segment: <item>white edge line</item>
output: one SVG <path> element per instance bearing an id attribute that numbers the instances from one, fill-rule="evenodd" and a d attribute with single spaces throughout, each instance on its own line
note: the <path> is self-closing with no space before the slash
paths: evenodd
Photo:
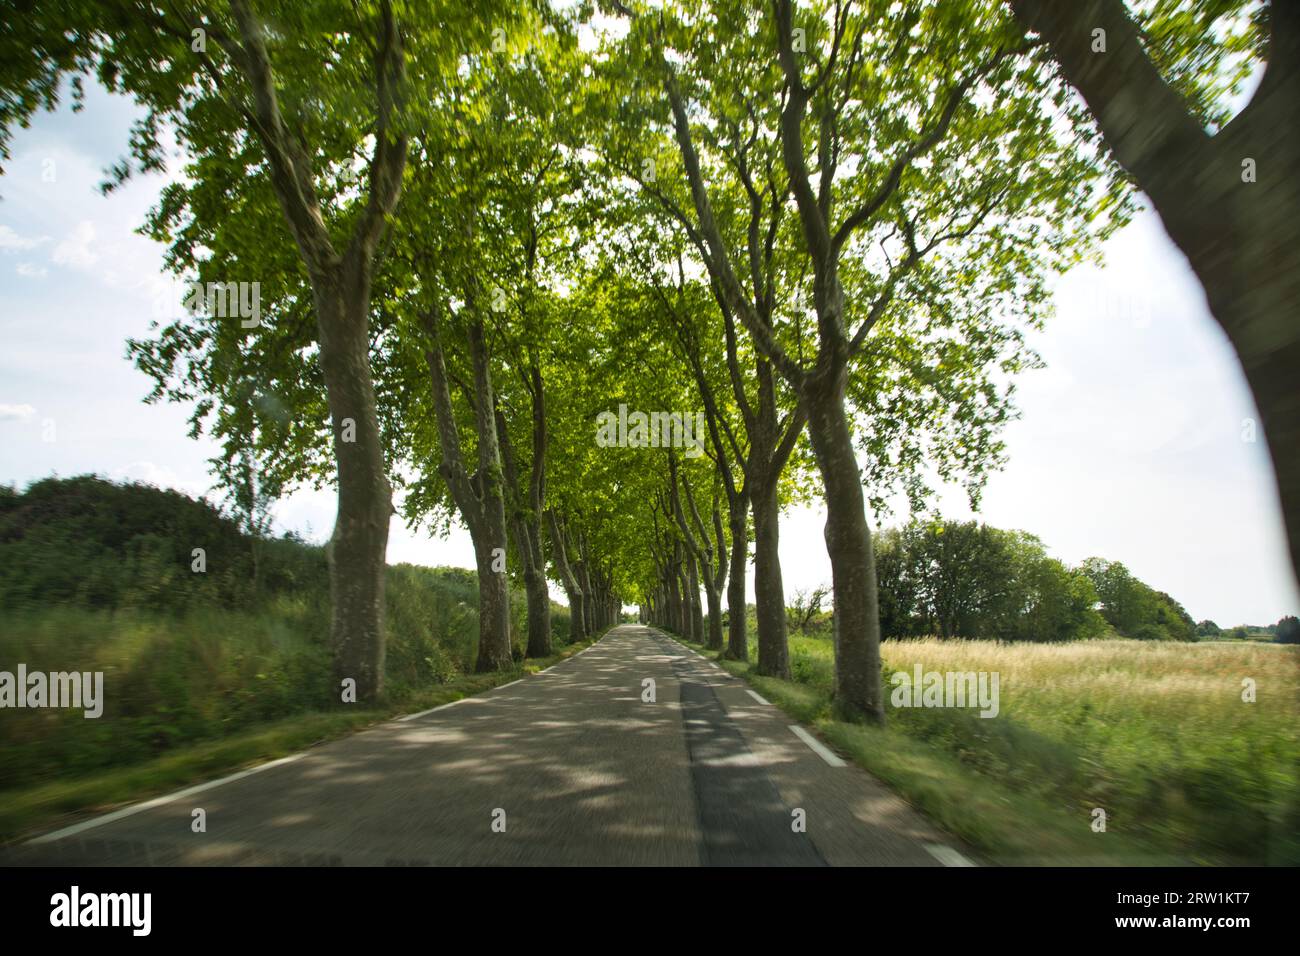
<path id="1" fill-rule="evenodd" d="M 846 763 L 800 726 L 796 725 L 789 725 L 789 729 L 828 764 L 833 767 L 845 767 Z"/>
<path id="2" fill-rule="evenodd" d="M 90 829 L 146 811 L 194 794 L 215 788 L 272 768 L 285 765 L 306 756 L 305 752 L 284 757 L 211 781 L 117 810 L 29 840 L 28 844 L 41 844 L 67 838 Z"/>
<path id="3" fill-rule="evenodd" d="M 770 702 L 752 689 L 746 689 L 746 692 L 755 700 L 759 703 L 764 705 L 771 706 Z"/>
<path id="4" fill-rule="evenodd" d="M 934 858 L 947 867 L 974 867 L 977 865 L 954 849 L 945 845 L 927 843 L 923 846 Z"/>
<path id="5" fill-rule="evenodd" d="M 442 710 L 463 702 L 470 698 L 465 697 L 416 713 L 407 715 L 398 719 L 402 722 L 410 721 L 424 716 L 428 714 Z"/>
<path id="6" fill-rule="evenodd" d="M 504 689 L 515 685 L 521 683 L 523 679 L 521 678 L 503 685 L 498 685 L 494 690 Z"/>
<path id="7" fill-rule="evenodd" d="M 305 756 L 305 752 L 277 759 L 237 773 L 117 810 L 50 833 L 43 834 L 26 842 L 30 845 L 41 844 L 67 838 L 88 830 L 161 806 L 179 799 L 242 779 L 256 773 L 293 762 Z M 399 718 L 403 723 L 458 704 L 470 698 L 466 697 L 423 711 Z M 500 687 L 508 687 L 521 682 L 523 678 Z M 576 657 L 581 651 L 570 657 Z"/>

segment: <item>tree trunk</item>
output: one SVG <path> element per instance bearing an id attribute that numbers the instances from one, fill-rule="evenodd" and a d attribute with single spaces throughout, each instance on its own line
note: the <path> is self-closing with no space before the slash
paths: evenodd
<path id="1" fill-rule="evenodd" d="M 700 596 L 700 579 L 698 569 L 698 561 L 688 547 L 686 551 L 686 576 L 688 591 L 688 608 L 691 622 L 692 640 L 702 643 L 706 640 L 706 636 Z"/>
<path id="2" fill-rule="evenodd" d="M 680 636 L 688 636 L 683 622 L 681 592 L 676 564 L 670 564 L 668 579 L 669 598 L 668 615 L 670 629 Z"/>
<path id="3" fill-rule="evenodd" d="M 507 544 L 505 504 L 502 483 L 502 465 L 497 433 L 488 353 L 481 319 L 471 322 L 467 334 L 474 370 L 474 393 L 470 398 L 475 414 L 479 469 L 472 478 L 467 474 L 451 399 L 436 306 L 421 317 L 430 347 L 424 352 L 430 375 L 442 458 L 438 469 L 468 527 L 475 548 L 479 591 L 480 637 L 475 668 L 477 672 L 509 668 L 512 664 L 508 586 L 505 558 Z"/>
<path id="4" fill-rule="evenodd" d="M 475 671 L 479 673 L 507 669 L 513 665 L 510 632 L 509 578 L 504 571 L 494 569 L 494 552 L 497 547 L 505 548 L 504 518 L 498 536 L 490 533 L 481 544 L 476 543 L 476 561 L 478 577 L 479 607 L 479 643 Z"/>
<path id="5" fill-rule="evenodd" d="M 747 503 L 741 498 L 732 502 L 730 525 L 731 536 L 730 577 L 728 584 L 728 640 L 726 656 L 731 660 L 748 661 L 746 606 L 746 569 L 748 558 Z"/>
<path id="6" fill-rule="evenodd" d="M 551 554 L 566 594 L 570 610 L 570 640 L 575 641 L 584 639 L 588 633 L 584 618 L 582 587 L 568 559 L 567 540 L 554 511 L 547 509 L 546 518 L 551 538 Z"/>
<path id="7" fill-rule="evenodd" d="M 584 628 L 588 635 L 595 636 L 598 627 L 596 619 L 596 596 L 593 589 L 591 576 L 588 567 L 585 552 L 582 559 L 577 563 L 576 572 L 582 587 L 584 597 L 581 604 Z"/>
<path id="8" fill-rule="evenodd" d="M 787 632 L 782 573 L 779 556 L 779 506 L 776 480 L 769 483 L 755 483 L 751 496 L 755 530 L 755 586 L 758 645 L 757 672 L 763 675 L 786 679 L 790 678 Z"/>
<path id="9" fill-rule="evenodd" d="M 832 567 L 834 599 L 833 627 L 835 650 L 835 703 L 846 714 L 883 722 L 878 594 L 870 530 L 865 511 L 860 472 L 843 403 L 846 374 L 842 369 L 829 386 L 811 380 L 804 397 L 811 441 L 823 482 L 828 513 L 824 535 Z"/>
<path id="10" fill-rule="evenodd" d="M 547 657 L 552 653 L 551 640 L 551 621 L 550 598 L 545 575 L 535 567 L 530 567 L 525 570 L 524 575 L 527 603 L 527 618 L 528 638 L 526 656 L 533 658 Z"/>
<path id="11" fill-rule="evenodd" d="M 705 590 L 708 612 L 708 631 L 707 648 L 711 650 L 721 651 L 724 646 L 722 623 L 721 595 L 711 582 L 706 582 Z"/>
<path id="12" fill-rule="evenodd" d="M 369 287 L 365 277 L 343 275 L 341 268 L 329 279 L 313 283 L 320 339 L 319 355 L 333 428 L 333 448 L 338 470 L 338 504 L 335 525 L 328 549 L 331 592 L 331 641 L 335 679 L 355 679 L 357 701 L 372 702 L 382 694 L 385 653 L 384 631 L 386 551 L 392 506 L 391 489 L 387 479 L 369 359 L 368 318 Z"/>

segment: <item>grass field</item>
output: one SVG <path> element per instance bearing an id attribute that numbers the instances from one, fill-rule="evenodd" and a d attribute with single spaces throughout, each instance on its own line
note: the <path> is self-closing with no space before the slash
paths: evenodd
<path id="1" fill-rule="evenodd" d="M 925 640 L 884 642 L 885 687 L 894 671 L 983 671 L 1000 673 L 1000 714 L 984 720 L 971 709 L 889 707 L 885 730 L 835 720 L 832 707 L 833 649 L 829 638 L 793 636 L 791 682 L 754 676 L 751 664 L 721 662 L 796 717 L 815 724 L 823 736 L 994 861 L 1010 863 L 1067 862 L 1094 863 L 1300 864 L 1300 647 L 1246 643 L 1197 644 L 1103 640 L 1060 645 Z M 1106 832 L 1092 831 L 1095 808 L 1106 812 Z M 1255 703 L 1242 701 L 1245 679 L 1254 680 Z"/>

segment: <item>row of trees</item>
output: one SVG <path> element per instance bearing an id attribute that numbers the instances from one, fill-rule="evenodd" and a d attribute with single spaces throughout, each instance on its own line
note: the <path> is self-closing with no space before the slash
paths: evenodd
<path id="1" fill-rule="evenodd" d="M 1255 53 L 1271 63 L 1247 136 L 1289 89 L 1271 65 L 1296 34 L 1285 14 L 1253 18 L 1204 2 L 1190 19 L 1159 6 L 1131 20 L 1116 0 L 1078 4 L 1083 21 L 1034 3 L 853 3 L 842 0 L 601 5 L 309 0 L 57 0 L 11 17 L 0 40 L 2 135 L 57 98 L 64 77 L 89 72 L 145 109 L 114 178 L 163 168 L 165 131 L 178 139 L 189 164 L 165 189 L 144 230 L 166 246 L 168 267 L 199 282 L 260 282 L 261 325 L 190 313 L 129 344 L 131 358 L 157 385 L 150 398 L 194 403 L 193 427 L 222 441 L 221 476 L 252 454 L 268 487 L 333 483 L 340 502 L 330 549 L 334 664 L 368 698 L 382 692 L 384 553 L 396 501 L 408 523 L 439 529 L 459 520 L 475 542 L 480 608 L 479 668 L 509 666 L 509 581 L 522 581 L 528 601 L 528 653 L 549 649 L 547 578 L 567 592 L 578 634 L 611 624 L 623 602 L 639 602 L 646 617 L 747 659 L 746 615 L 719 612 L 743 606 L 752 543 L 759 671 L 789 674 L 778 518 L 787 502 L 823 497 L 835 612 L 836 701 L 846 712 L 882 720 L 880 573 L 866 509 L 900 489 L 922 507 L 935 480 L 964 482 L 973 498 L 1003 455 L 998 431 L 1013 414 L 1011 376 L 1036 362 L 1023 337 L 1047 315 L 1049 278 L 1087 255 L 1132 212 L 1131 180 L 1161 173 L 1161 162 L 1127 161 L 1132 120 L 1088 92 L 1096 71 L 1076 69 L 1076 34 L 1088 15 L 1105 24 L 1111 100 L 1162 64 L 1161 95 L 1183 94 L 1183 125 L 1212 126 L 1220 119 L 1225 56 Z M 1277 464 L 1294 541 L 1294 479 L 1281 462 L 1300 437 L 1269 369 L 1297 343 L 1276 296 L 1259 293 L 1249 314 L 1221 316 L 1248 364 Z M 644 449 L 638 422 L 611 443 L 594 440 L 599 415 L 679 411 L 678 431 Z M 1276 163 L 1268 226 L 1295 228 L 1293 195 Z M 1266 155 L 1284 160 L 1292 145 L 1259 143 L 1260 191 Z M 1098 129 L 1125 168 L 1104 156 Z"/>
<path id="2" fill-rule="evenodd" d="M 1161 640 L 1196 640 L 1193 620 L 1176 600 L 1134 578 L 1122 564 L 1092 557 L 1073 569 L 1047 554 L 1041 540 L 1024 532 L 1006 531 L 973 522 L 942 521 L 891 529 L 880 536 L 876 552 L 882 603 L 882 633 L 890 638 L 926 635 L 1051 642 L 1090 638 L 1111 630 L 1128 638 Z"/>

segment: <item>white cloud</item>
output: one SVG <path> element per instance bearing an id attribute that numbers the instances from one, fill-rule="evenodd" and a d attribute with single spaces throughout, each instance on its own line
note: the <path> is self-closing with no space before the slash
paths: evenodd
<path id="1" fill-rule="evenodd" d="M 0 421 L 28 421 L 35 415 L 36 409 L 29 404 L 0 404 Z"/>
<path id="2" fill-rule="evenodd" d="M 80 221 L 74 229 L 72 235 L 60 242 L 53 251 L 52 260 L 58 264 L 84 268 L 94 264 L 100 256 L 90 248 L 96 237 L 95 225 L 91 220 L 85 219 Z"/>
<path id="3" fill-rule="evenodd" d="M 47 241 L 50 237 L 46 236 L 31 238 L 22 236 L 6 225 L 0 225 L 0 251 L 10 253 L 21 250 L 29 250 Z"/>
<path id="4" fill-rule="evenodd" d="M 24 262 L 15 267 L 17 274 L 26 278 L 43 279 L 48 275 L 48 270 L 43 267 L 38 267 L 30 263 Z"/>

